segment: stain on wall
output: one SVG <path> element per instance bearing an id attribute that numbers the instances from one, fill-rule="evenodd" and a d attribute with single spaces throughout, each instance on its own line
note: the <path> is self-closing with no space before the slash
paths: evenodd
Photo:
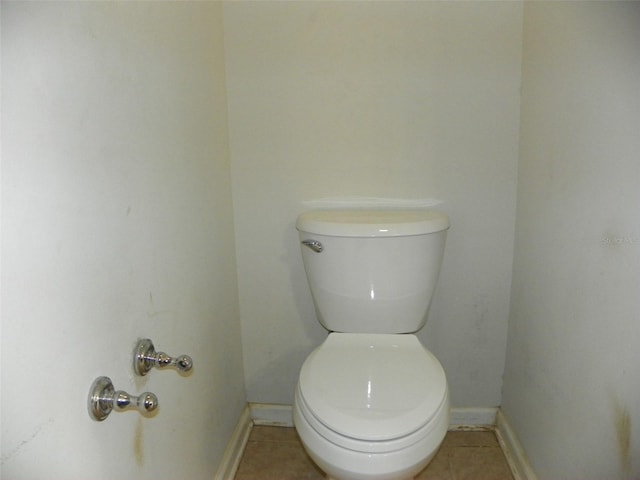
<path id="1" fill-rule="evenodd" d="M 144 465 L 144 433 L 143 422 L 142 418 L 138 418 L 135 431 L 133 442 L 133 451 L 135 460 L 137 465 L 141 467 Z"/>
<path id="2" fill-rule="evenodd" d="M 631 417 L 628 408 L 624 405 L 620 403 L 619 399 L 614 399 L 614 421 L 619 452 L 619 455 L 622 472 L 629 473 L 631 469 L 631 458 L 630 454 L 631 440 Z"/>

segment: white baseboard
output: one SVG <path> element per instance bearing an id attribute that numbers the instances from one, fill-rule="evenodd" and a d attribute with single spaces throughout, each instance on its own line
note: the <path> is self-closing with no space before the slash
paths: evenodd
<path id="1" fill-rule="evenodd" d="M 531 466 L 522 446 L 519 441 L 515 433 L 511 427 L 506 416 L 499 409 L 496 416 L 495 432 L 499 442 L 510 466 L 515 480 L 537 480 L 537 476 Z"/>
<path id="2" fill-rule="evenodd" d="M 461 429 L 470 430 L 487 428 L 493 428 L 496 418 L 497 408 L 452 408 L 450 414 L 450 430 L 457 430 Z M 255 425 L 293 427 L 292 405 L 250 403 L 251 417 Z"/>
<path id="3" fill-rule="evenodd" d="M 449 430 L 473 430 L 492 429 L 495 424 L 496 416 L 498 409 L 493 407 L 475 407 L 471 408 L 451 408 L 450 413 Z"/>
<path id="4" fill-rule="evenodd" d="M 271 426 L 292 427 L 294 426 L 293 422 L 292 405 L 271 404 L 255 403 L 250 403 L 249 406 L 252 420 L 254 425 Z"/>
<path id="5" fill-rule="evenodd" d="M 219 467 L 214 477 L 214 480 L 228 480 L 234 478 L 251 431 L 253 425 L 249 404 L 244 409 L 232 434 L 224 453 Z"/>

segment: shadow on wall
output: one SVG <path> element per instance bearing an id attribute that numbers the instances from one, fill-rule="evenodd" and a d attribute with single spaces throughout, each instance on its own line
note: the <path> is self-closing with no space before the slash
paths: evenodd
<path id="1" fill-rule="evenodd" d="M 295 370 L 295 378 L 298 378 L 300 368 L 307 357 L 314 347 L 308 348 L 300 348 L 298 347 L 292 350 L 278 352 L 278 356 L 272 357 L 261 367 L 253 377 L 247 380 L 250 389 L 254 391 L 274 391 L 279 392 L 291 389 L 290 375 L 293 374 L 292 370 Z M 291 398 L 284 404 L 292 406 L 294 399 L 291 391 Z M 277 403 L 270 400 L 266 398 L 266 403 Z"/>
<path id="2" fill-rule="evenodd" d="M 298 233 L 295 227 L 295 220 L 288 222 L 282 238 L 283 252 L 278 258 L 279 262 L 284 265 L 288 273 L 289 290 L 293 297 L 295 308 L 290 314 L 295 316 L 291 323 L 295 323 L 299 327 L 307 341 L 305 345 L 289 345 L 289 349 L 272 346 L 263 358 L 265 360 L 256 373 L 246 379 L 248 392 L 281 392 L 291 390 L 292 379 L 297 379 L 303 363 L 312 350 L 321 344 L 328 334 L 318 321 L 303 265 L 298 238 Z M 288 404 L 293 404 L 293 392 Z M 259 401 L 269 403 L 269 399 L 262 399 Z M 287 331 L 283 331 L 280 335 L 287 335 Z M 290 322 L 277 324 L 281 326 Z"/>
<path id="3" fill-rule="evenodd" d="M 319 322 L 309 287 L 302 259 L 298 234 L 295 220 L 287 224 L 283 238 L 283 242 L 285 254 L 280 257 L 280 261 L 287 266 L 290 287 L 295 303 L 298 319 L 311 343 L 317 346 L 325 339 L 328 333 Z"/>

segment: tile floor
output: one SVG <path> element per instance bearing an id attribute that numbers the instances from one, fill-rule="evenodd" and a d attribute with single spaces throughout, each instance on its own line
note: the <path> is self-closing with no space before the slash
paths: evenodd
<path id="1" fill-rule="evenodd" d="M 325 476 L 306 454 L 294 428 L 255 426 L 252 431 L 234 480 L 323 480 Z M 416 478 L 420 480 L 514 480 L 509 467 L 494 433 L 490 431 L 457 431 L 448 433 L 440 449 L 430 464 Z"/>

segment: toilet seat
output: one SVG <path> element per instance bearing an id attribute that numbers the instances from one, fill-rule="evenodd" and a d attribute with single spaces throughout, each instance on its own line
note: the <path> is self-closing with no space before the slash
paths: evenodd
<path id="1" fill-rule="evenodd" d="M 302 367 L 297 393 L 301 411 L 318 432 L 328 440 L 344 447 L 360 451 L 392 451 L 413 443 L 429 433 L 431 423 L 437 423 L 448 403 L 448 392 L 445 374 L 438 360 L 412 334 L 367 334 L 331 333 L 322 345 L 309 356 Z"/>

